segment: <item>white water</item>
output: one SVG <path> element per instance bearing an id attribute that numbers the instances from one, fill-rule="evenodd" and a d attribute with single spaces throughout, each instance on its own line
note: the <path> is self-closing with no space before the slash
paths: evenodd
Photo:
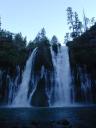
<path id="1" fill-rule="evenodd" d="M 37 49 L 36 47 L 27 61 L 24 72 L 23 71 L 22 82 L 21 84 L 18 92 L 17 95 L 14 100 L 12 104 L 13 106 L 20 107 L 30 106 L 29 102 L 28 101 L 27 94 L 28 96 L 28 87 L 31 75 L 31 70 L 32 66 L 34 63 L 34 58 L 36 54 L 37 50 Z"/>
<path id="2" fill-rule="evenodd" d="M 68 50 L 66 46 L 61 46 L 60 50 L 59 48 L 59 53 L 57 55 L 54 53 L 55 52 L 51 50 L 52 57 L 55 70 L 55 85 L 53 89 L 54 93 L 53 98 L 54 98 L 53 103 L 54 101 L 53 106 L 63 106 L 71 104 L 71 89 L 70 84 L 71 80 L 70 71 L 70 66 L 69 61 Z"/>
<path id="3" fill-rule="evenodd" d="M 9 85 L 10 90 L 9 97 L 9 102 L 11 102 L 12 97 L 16 96 L 11 106 L 14 107 L 30 107 L 30 102 L 31 104 L 32 97 L 35 92 L 37 88 L 37 83 L 38 85 L 39 80 L 45 77 L 45 83 L 46 83 L 45 87 L 45 91 L 48 98 L 49 99 L 47 99 L 50 107 L 58 107 L 71 106 L 76 104 L 74 96 L 76 92 L 74 91 L 74 87 L 71 82 L 72 82 L 72 77 L 70 71 L 69 57 L 68 52 L 68 48 L 65 46 L 60 46 L 62 47 L 58 48 L 58 54 L 56 54 L 51 48 L 51 52 L 54 69 L 54 73 L 53 71 L 47 71 L 43 64 L 39 72 L 35 72 L 34 69 L 35 62 L 37 50 L 39 49 L 35 48 L 31 55 L 27 61 L 22 77 L 22 82 L 18 91 L 17 96 L 15 92 L 13 92 L 14 88 L 14 84 L 13 86 L 10 77 L 9 78 Z M 82 97 L 84 98 L 85 103 L 88 103 L 88 101 L 92 101 L 91 83 L 90 78 L 86 75 L 84 75 L 84 72 L 79 69 L 80 74 L 81 86 Z M 28 97 L 29 82 L 31 82 L 31 85 L 32 89 L 30 93 L 29 98 Z M 17 79 L 15 82 L 17 86 Z M 18 80 L 18 75 L 17 78 Z M 72 103 L 73 101 L 73 105 Z"/>
<path id="4" fill-rule="evenodd" d="M 85 72 L 83 71 L 82 70 L 79 66 L 78 70 L 79 69 L 80 76 L 81 86 L 81 91 L 83 95 L 82 97 L 83 97 L 85 103 L 92 103 L 93 102 L 92 99 L 92 88 L 90 76 L 87 72 L 86 74 L 86 70 Z M 85 67 L 85 69 L 86 69 L 86 68 Z"/>

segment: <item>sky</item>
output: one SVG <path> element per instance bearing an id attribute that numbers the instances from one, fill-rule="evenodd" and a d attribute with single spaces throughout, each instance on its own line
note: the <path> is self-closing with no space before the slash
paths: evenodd
<path id="1" fill-rule="evenodd" d="M 79 15 L 80 19 L 82 19 L 83 15 L 83 8 L 85 12 L 85 13 L 88 18 L 95 17 L 96 15 L 96 0 L 0 0 L 0 17 L 1 15 L 2 28 L 12 32 L 15 33 L 21 32 L 23 36 L 27 36 L 27 40 L 33 40 L 36 36 L 39 31 L 44 27 L 46 31 L 46 33 L 49 39 L 54 35 L 56 35 L 61 43 L 65 42 L 64 41 L 64 36 L 67 31 L 68 31 L 67 20 L 66 11 L 67 7 L 72 7 L 74 12 L 75 10 Z"/>

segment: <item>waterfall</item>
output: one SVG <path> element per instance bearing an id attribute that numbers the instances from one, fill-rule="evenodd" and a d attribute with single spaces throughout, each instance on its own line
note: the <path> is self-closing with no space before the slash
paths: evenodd
<path id="1" fill-rule="evenodd" d="M 23 71 L 22 82 L 21 84 L 18 92 L 12 104 L 14 106 L 20 106 L 25 107 L 26 106 L 30 106 L 30 104 L 29 104 L 27 96 L 28 96 L 28 87 L 31 75 L 31 69 L 33 64 L 34 66 L 34 58 L 36 54 L 37 50 L 37 48 L 35 48 L 32 53 L 28 60 L 27 61 L 24 72 Z"/>
<path id="2" fill-rule="evenodd" d="M 52 61 L 53 65 L 54 68 L 51 70 L 47 69 L 43 62 L 40 66 L 38 70 L 34 69 L 36 68 L 35 65 L 38 61 L 38 56 L 43 57 L 39 55 L 40 50 L 39 48 L 35 48 L 32 53 L 28 60 L 27 60 L 26 64 L 22 77 L 22 81 L 19 87 L 17 94 L 14 92 L 14 86 L 11 81 L 10 76 L 8 76 L 10 85 L 10 92 L 9 99 L 11 100 L 12 95 L 14 99 L 12 103 L 12 106 L 18 107 L 22 107 L 35 106 L 39 106 L 42 104 L 51 107 L 60 107 L 72 105 L 73 102 L 74 104 L 78 103 L 79 99 L 78 96 L 80 96 L 80 98 L 85 97 L 83 98 L 84 103 L 88 102 L 88 100 L 92 101 L 92 94 L 91 90 L 92 90 L 90 78 L 86 73 L 85 75 L 81 68 L 79 68 L 80 78 L 80 91 L 78 91 L 78 87 L 73 82 L 72 84 L 73 80 L 70 69 L 69 57 L 68 50 L 69 49 L 65 46 L 61 46 L 59 47 L 58 48 L 58 53 L 55 52 L 52 48 L 53 47 L 50 48 L 51 54 L 52 59 L 49 61 Z M 15 81 L 15 82 L 17 86 L 17 83 L 18 75 L 17 78 Z M 77 99 L 78 101 L 76 101 L 76 97 Z M 82 98 L 80 101 L 81 102 Z"/>
<path id="3" fill-rule="evenodd" d="M 71 80 L 70 71 L 70 66 L 69 62 L 68 49 L 66 46 L 61 46 L 58 50 L 58 54 L 54 54 L 56 53 L 52 50 L 51 49 L 52 58 L 55 70 L 54 72 L 55 78 L 54 77 L 55 81 L 55 85 L 53 87 L 53 101 L 52 106 L 62 106 L 69 105 L 71 102 L 71 89 L 70 84 Z"/>
<path id="4" fill-rule="evenodd" d="M 10 75 L 7 74 L 7 78 L 6 76 L 8 87 L 8 104 L 11 104 L 16 95 L 16 93 L 19 87 L 20 77 L 20 68 L 18 65 L 16 68 L 16 77 L 14 81 L 10 76 Z"/>

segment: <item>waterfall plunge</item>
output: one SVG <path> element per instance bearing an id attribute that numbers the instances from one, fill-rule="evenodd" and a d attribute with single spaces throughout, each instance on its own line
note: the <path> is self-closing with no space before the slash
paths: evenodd
<path id="1" fill-rule="evenodd" d="M 93 103 L 94 99 L 92 92 L 93 90 L 92 82 L 90 74 L 87 73 L 86 67 L 78 67 L 78 72 L 74 79 L 74 75 L 70 74 L 70 66 L 69 61 L 68 48 L 63 46 L 62 45 L 59 49 L 58 47 L 58 54 L 55 54 L 54 49 L 53 51 L 51 47 L 51 53 L 53 64 L 54 70 L 48 71 L 50 70 L 47 70 L 45 65 L 42 64 L 39 72 L 35 72 L 34 69 L 37 52 L 39 50 L 38 48 L 34 49 L 31 55 L 27 61 L 24 71 L 22 75 L 22 81 L 20 85 L 18 82 L 18 81 L 20 77 L 20 72 L 18 68 L 18 72 L 15 80 L 12 79 L 8 73 L 6 77 L 6 78 L 8 90 L 8 104 L 11 104 L 11 106 L 16 107 L 26 107 L 30 106 L 34 93 L 36 93 L 38 91 L 37 84 L 39 87 L 39 82 L 44 76 L 45 82 L 44 89 L 47 97 L 46 99 L 48 102 L 48 106 L 53 107 L 59 107 L 72 105 L 72 102 L 74 106 L 75 105 L 79 103 L 85 103 L 90 104 L 88 103 Z M 0 86 L 2 86 L 3 77 L 5 76 L 4 73 L 4 71 L 0 71 Z M 73 82 L 75 82 L 76 77 L 78 77 L 80 81 L 79 81 L 80 86 L 78 90 L 77 85 Z M 38 96 L 41 101 L 42 101 L 42 99 L 39 94 Z M 30 93 L 29 90 L 31 90 L 32 91 Z M 17 91 L 18 89 L 18 93 Z"/>
<path id="2" fill-rule="evenodd" d="M 55 71 L 55 85 L 53 87 L 53 96 L 54 100 L 53 101 L 52 106 L 65 106 L 70 104 L 71 102 L 71 89 L 70 84 L 71 80 L 70 71 L 70 66 L 69 61 L 68 48 L 65 46 L 61 46 L 59 50 L 58 48 L 58 54 L 56 55 L 53 50 L 51 50 L 52 58 L 55 70 L 54 73 Z"/>
<path id="3" fill-rule="evenodd" d="M 33 72 L 34 63 L 37 51 L 37 47 L 36 50 L 35 48 L 31 55 L 27 61 L 24 72 L 23 71 L 22 82 L 21 84 L 18 92 L 12 104 L 12 106 L 19 107 L 26 107 L 30 106 L 30 102 L 34 92 L 35 92 L 37 88 L 37 84 L 40 78 L 44 75 L 46 79 L 46 94 L 48 95 L 49 99 L 49 106 L 52 107 L 52 106 L 59 107 L 63 106 L 68 105 L 71 103 L 71 92 L 70 83 L 71 79 L 70 72 L 70 67 L 69 62 L 68 51 L 67 47 L 61 46 L 59 50 L 57 55 L 56 56 L 54 52 L 51 48 L 52 62 L 53 60 L 54 70 L 55 68 L 54 73 L 50 76 L 51 78 L 51 88 L 52 89 L 48 90 L 49 87 L 47 87 L 48 81 L 47 82 L 48 78 L 47 73 L 43 66 L 42 66 L 39 76 L 38 74 L 34 76 L 34 70 Z M 28 90 L 30 79 L 33 84 L 32 91 L 28 100 Z"/>
<path id="4" fill-rule="evenodd" d="M 28 93 L 28 87 L 31 75 L 31 69 L 33 64 L 34 66 L 34 58 L 36 54 L 37 50 L 37 49 L 36 47 L 27 61 L 24 72 L 23 71 L 22 82 L 21 84 L 18 92 L 17 95 L 14 100 L 12 104 L 13 106 L 20 107 L 30 106 L 30 103 L 28 101 L 28 97 L 27 99 Z"/>

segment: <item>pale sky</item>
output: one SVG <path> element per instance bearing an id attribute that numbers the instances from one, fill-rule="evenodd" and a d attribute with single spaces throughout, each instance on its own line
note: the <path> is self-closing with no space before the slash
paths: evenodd
<path id="1" fill-rule="evenodd" d="M 75 12 L 76 11 L 80 16 L 81 19 L 83 15 L 83 10 L 84 8 L 87 17 L 90 18 L 94 16 L 95 18 L 96 14 L 96 0 L 0 0 L 0 13 L 2 24 L 2 28 L 3 28 L 12 32 L 15 33 L 21 32 L 25 37 L 26 35 L 28 40 L 33 40 L 39 31 L 44 27 L 49 38 L 49 39 L 54 35 L 56 35 L 61 43 L 62 42 L 64 41 L 64 36 L 68 29 L 67 23 L 66 19 L 67 21 L 66 11 L 67 7 L 71 6 Z"/>

